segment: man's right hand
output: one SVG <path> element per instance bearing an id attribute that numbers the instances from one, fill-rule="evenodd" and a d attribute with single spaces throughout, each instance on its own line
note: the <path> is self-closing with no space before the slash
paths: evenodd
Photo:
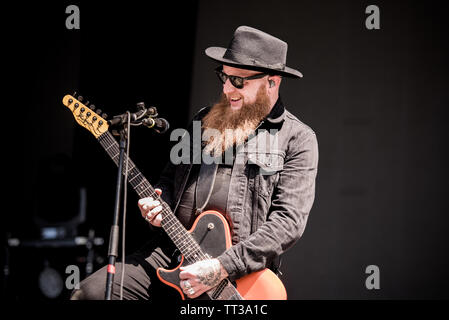
<path id="1" fill-rule="evenodd" d="M 151 197 L 146 197 L 148 198 L 143 198 L 138 201 L 138 206 L 144 219 L 151 223 L 153 226 L 160 227 L 162 219 L 161 210 L 162 212 L 162 206 L 160 202 L 156 200 Z M 154 189 L 158 195 L 161 195 L 162 191 L 161 189 Z"/>

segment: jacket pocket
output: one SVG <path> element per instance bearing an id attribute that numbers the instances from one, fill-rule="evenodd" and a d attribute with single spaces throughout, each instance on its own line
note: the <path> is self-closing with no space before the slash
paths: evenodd
<path id="1" fill-rule="evenodd" d="M 255 168 L 254 184 L 254 188 L 257 193 L 263 196 L 268 200 L 279 177 L 279 171 L 283 170 L 284 160 L 284 155 L 282 152 L 273 151 L 269 152 L 260 152 L 248 153 L 248 164 L 253 165 L 253 168 Z"/>
<path id="2" fill-rule="evenodd" d="M 248 153 L 248 163 L 257 165 L 259 168 L 259 174 L 264 175 L 272 175 L 279 171 L 283 169 L 284 161 L 284 154 L 278 150 L 273 152 L 258 152 Z"/>

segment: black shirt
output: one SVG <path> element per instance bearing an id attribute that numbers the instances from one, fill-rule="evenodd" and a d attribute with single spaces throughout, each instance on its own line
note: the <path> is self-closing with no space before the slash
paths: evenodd
<path id="1" fill-rule="evenodd" d="M 227 201 L 231 176 L 232 170 L 232 164 L 223 163 L 218 166 L 215 182 L 211 196 L 204 210 L 215 210 L 220 212 L 225 216 L 227 216 Z M 192 168 L 189 179 L 187 183 L 186 188 L 181 198 L 176 214 L 181 223 L 188 229 L 190 229 L 196 217 L 195 212 L 196 210 L 195 195 L 197 180 L 200 168 L 200 165 L 196 164 Z M 284 109 L 280 96 L 276 103 L 266 118 L 277 118 L 283 113 Z M 233 154 L 235 157 L 235 145 L 233 148 Z"/>
<path id="2" fill-rule="evenodd" d="M 232 165 L 223 164 L 218 166 L 214 186 L 209 200 L 204 210 L 215 210 L 220 212 L 224 215 L 226 215 L 227 209 L 227 200 L 231 176 L 232 170 Z M 193 165 L 190 176 L 176 212 L 176 214 L 181 223 L 188 229 L 191 227 L 196 217 L 195 212 L 196 208 L 195 197 L 196 185 L 200 167 L 200 165 Z"/>

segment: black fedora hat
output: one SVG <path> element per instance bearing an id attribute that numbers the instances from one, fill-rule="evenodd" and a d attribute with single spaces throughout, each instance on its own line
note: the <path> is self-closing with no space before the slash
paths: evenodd
<path id="1" fill-rule="evenodd" d="M 209 47 L 204 51 L 207 56 L 220 63 L 246 69 L 262 70 L 288 77 L 297 78 L 303 77 L 302 73 L 296 70 L 286 66 L 287 49 L 288 47 L 287 43 L 269 34 L 254 28 L 246 26 L 240 26 L 235 30 L 233 38 L 227 48 L 217 47 Z"/>

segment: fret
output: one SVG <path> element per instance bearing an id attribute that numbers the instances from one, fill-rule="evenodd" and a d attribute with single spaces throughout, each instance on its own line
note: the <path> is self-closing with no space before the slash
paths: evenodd
<path id="1" fill-rule="evenodd" d="M 143 185 L 146 181 L 146 179 L 142 179 L 137 185 L 133 186 L 135 189 L 139 188 L 142 183 Z"/>
<path id="2" fill-rule="evenodd" d="M 133 188 L 138 194 L 140 198 L 144 198 L 146 195 L 146 191 L 148 191 L 148 189 L 143 185 L 140 187 L 133 187 Z"/>
<path id="3" fill-rule="evenodd" d="M 184 227 L 175 221 L 174 221 L 170 223 L 170 225 L 167 224 L 166 228 L 165 228 L 167 232 L 176 236 L 184 231 L 183 230 Z"/>
<path id="4" fill-rule="evenodd" d="M 189 253 L 190 243 L 184 238 L 180 240 L 179 243 L 178 249 L 182 252 L 185 254 L 183 255 L 189 256 Z"/>
<path id="5" fill-rule="evenodd" d="M 106 147 L 105 148 L 106 152 L 108 152 L 110 148 L 114 146 L 112 143 L 111 145 L 110 145 Z"/>
<path id="6" fill-rule="evenodd" d="M 205 256 L 201 249 L 191 235 L 179 221 L 174 215 L 171 211 L 163 210 L 163 214 L 162 227 L 164 230 L 187 260 L 192 260 L 194 257 L 196 261 L 201 259 L 198 258 Z"/>
<path id="7" fill-rule="evenodd" d="M 132 184 L 132 181 L 137 178 L 142 176 L 140 172 L 134 173 L 134 168 L 130 170 L 129 169 L 128 175 L 130 178 L 129 177 L 128 182 Z"/>
<path id="8" fill-rule="evenodd" d="M 196 261 L 205 260 L 202 257 L 202 252 L 198 251 L 200 250 L 194 249 L 193 250 L 189 255 L 190 258 L 191 256 L 191 260 Z"/>
<path id="9" fill-rule="evenodd" d="M 121 153 L 116 153 L 116 154 L 112 156 L 112 160 L 115 162 L 119 160 L 117 159 L 116 161 L 116 159 L 119 155 Z"/>

